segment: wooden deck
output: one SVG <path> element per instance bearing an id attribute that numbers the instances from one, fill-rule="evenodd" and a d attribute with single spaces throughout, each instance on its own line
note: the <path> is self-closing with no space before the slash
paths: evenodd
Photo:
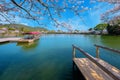
<path id="1" fill-rule="evenodd" d="M 18 43 L 27 43 L 34 42 L 34 39 L 22 39 L 18 40 Z"/>
<path id="2" fill-rule="evenodd" d="M 34 42 L 34 41 L 39 39 L 39 37 L 36 37 L 32 39 L 28 39 L 18 38 L 11 37 L 13 38 L 0 38 L 0 43 L 11 42 L 25 42 L 29 43 L 30 42 Z"/>
<path id="3" fill-rule="evenodd" d="M 87 80 L 120 80 L 120 70 L 111 65 L 104 61 L 98 58 L 95 58 L 90 55 L 89 54 L 85 52 L 81 49 L 80 48 L 73 45 L 73 61 L 74 63 L 78 68 L 81 72 L 85 78 Z M 77 49 L 78 50 L 86 56 L 88 58 L 76 58 L 75 53 L 76 55 L 75 50 Z M 98 53 L 99 55 L 98 51 L 95 52 L 98 54 L 95 55 L 99 56 Z M 118 50 L 117 52 L 119 52 Z"/>
<path id="4" fill-rule="evenodd" d="M 0 38 L 0 43 L 9 42 L 16 42 L 20 39 L 22 38 Z"/>
<path id="5" fill-rule="evenodd" d="M 18 43 L 29 43 L 34 42 L 34 41 L 39 39 L 39 37 L 36 37 L 32 39 L 25 39 L 23 38 L 18 40 Z"/>

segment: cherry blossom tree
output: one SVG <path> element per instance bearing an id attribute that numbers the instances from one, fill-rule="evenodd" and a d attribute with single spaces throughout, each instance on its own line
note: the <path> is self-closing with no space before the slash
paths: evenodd
<path id="1" fill-rule="evenodd" d="M 60 26 L 68 25 L 65 23 L 60 24 L 62 23 L 58 23 L 60 22 L 56 19 L 59 17 L 61 18 L 61 14 L 67 11 L 68 10 L 70 10 L 74 12 L 74 14 L 79 15 L 79 13 L 88 9 L 88 7 L 82 7 L 79 5 L 84 4 L 84 0 L 0 0 L 1 1 L 0 4 L 0 16 L 4 18 L 3 20 L 7 21 L 11 23 L 12 20 L 10 20 L 10 17 L 14 18 L 14 17 L 18 16 L 24 18 L 31 19 L 37 21 L 40 25 L 40 20 L 44 18 L 45 17 L 49 18 L 50 20 L 54 21 L 54 22 L 56 26 L 62 25 Z"/>
<path id="2" fill-rule="evenodd" d="M 109 22 L 114 19 L 118 19 L 120 16 L 120 0 L 97 0 L 100 2 L 106 2 L 110 4 L 113 4 L 114 6 L 114 7 L 108 10 L 104 13 L 101 15 L 101 20 L 103 20 L 105 22 Z"/>
<path id="3" fill-rule="evenodd" d="M 60 18 L 62 18 L 62 13 L 64 13 L 68 11 L 74 12 L 73 13 L 81 18 L 80 15 L 83 12 L 87 10 L 92 9 L 86 6 L 85 8 L 83 5 L 84 3 L 85 5 L 85 0 L 0 0 L 0 17 L 3 17 L 0 20 L 1 21 L 5 21 L 11 23 L 15 22 L 15 17 L 19 17 L 32 20 L 36 21 L 38 24 L 42 25 L 41 20 L 45 19 L 43 18 L 48 18 L 51 22 L 51 19 L 54 23 L 54 25 L 58 27 L 59 26 L 67 27 L 70 31 L 71 27 L 72 26 L 66 23 L 67 22 L 62 22 L 62 23 L 57 20 Z M 105 21 L 106 19 L 107 21 L 110 19 L 107 19 L 112 17 L 110 16 L 114 17 L 110 14 L 115 14 L 119 12 L 120 8 L 120 0 L 90 0 L 91 3 L 100 2 L 108 2 L 110 4 L 114 4 L 115 6 L 115 7 L 109 10 L 101 15 L 101 19 Z M 82 21 L 84 21 L 83 19 Z"/>

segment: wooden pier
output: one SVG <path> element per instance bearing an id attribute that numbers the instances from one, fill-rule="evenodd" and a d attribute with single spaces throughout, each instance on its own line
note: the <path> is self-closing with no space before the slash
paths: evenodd
<path id="1" fill-rule="evenodd" d="M 34 42 L 34 41 L 39 39 L 39 36 L 32 39 L 28 39 L 20 38 L 13 38 L 15 37 L 11 38 L 0 38 L 0 43 L 11 42 L 18 42 L 22 43 L 20 42 L 25 43 Z"/>
<path id="2" fill-rule="evenodd" d="M 18 43 L 29 43 L 33 42 L 37 40 L 39 40 L 39 36 L 37 37 L 35 37 L 31 39 L 26 39 L 22 38 L 18 40 Z"/>
<path id="3" fill-rule="evenodd" d="M 99 48 L 101 48 L 115 52 L 120 53 L 120 51 L 118 50 L 117 50 L 110 48 L 105 47 L 97 45 L 95 45 L 96 47 L 96 58 L 85 52 L 85 51 L 78 47 L 74 45 L 73 46 L 73 67 L 76 65 L 80 71 L 83 75 L 86 80 L 120 80 L 120 70 L 115 67 L 111 65 L 99 58 Z M 76 50 L 80 51 L 80 52 L 86 56 L 86 58 L 77 58 L 76 55 Z"/>
<path id="4" fill-rule="evenodd" d="M 16 42 L 22 38 L 0 38 L 0 43 L 11 42 Z"/>

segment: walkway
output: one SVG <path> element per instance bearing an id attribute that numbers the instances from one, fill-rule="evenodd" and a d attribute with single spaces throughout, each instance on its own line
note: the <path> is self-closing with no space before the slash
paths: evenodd
<path id="1" fill-rule="evenodd" d="M 110 48 L 105 47 L 97 45 L 95 45 L 96 47 L 96 58 L 95 58 L 89 54 L 85 52 L 85 51 L 78 47 L 73 45 L 73 68 L 75 64 L 76 65 L 85 78 L 87 80 L 120 80 L 120 70 L 115 67 L 111 65 L 99 58 L 99 48 L 101 48 L 115 52 L 120 53 L 120 51 L 118 50 L 117 50 Z M 86 56 L 86 58 L 77 58 L 76 55 L 76 49 Z"/>
<path id="2" fill-rule="evenodd" d="M 22 38 L 18 38 L 14 37 L 16 38 L 12 37 L 14 38 L 0 38 L 0 43 L 9 42 L 16 42 L 20 39 Z"/>

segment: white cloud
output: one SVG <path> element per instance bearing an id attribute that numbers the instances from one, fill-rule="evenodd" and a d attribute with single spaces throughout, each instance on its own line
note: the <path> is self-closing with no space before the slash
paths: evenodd
<path id="1" fill-rule="evenodd" d="M 27 26 L 28 26 L 28 23 L 20 23 Z"/>

